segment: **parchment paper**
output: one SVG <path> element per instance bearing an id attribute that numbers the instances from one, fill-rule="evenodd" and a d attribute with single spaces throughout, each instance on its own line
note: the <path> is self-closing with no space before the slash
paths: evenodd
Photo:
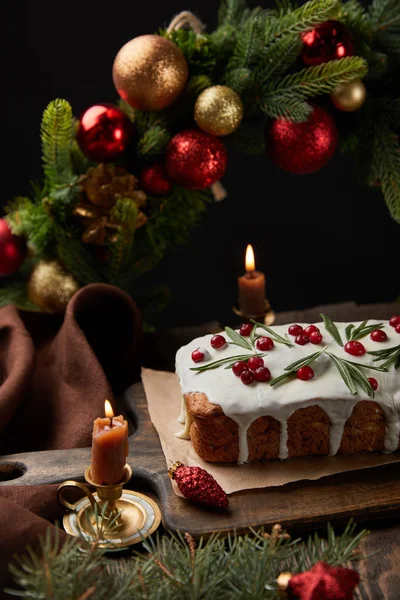
<path id="1" fill-rule="evenodd" d="M 322 477 L 348 471 L 363 469 L 400 461 L 400 452 L 389 454 L 370 453 L 354 455 L 344 455 L 329 457 L 310 457 L 247 463 L 243 465 L 204 462 L 194 451 L 190 441 L 179 439 L 174 435 L 184 427 L 176 421 L 180 412 L 181 392 L 177 375 L 173 373 L 142 368 L 142 379 L 147 399 L 150 417 L 159 435 L 167 466 L 178 460 L 187 465 L 202 467 L 212 474 L 227 494 L 242 490 L 278 486 L 302 480 L 315 480 Z M 175 493 L 180 493 L 174 484 Z"/>

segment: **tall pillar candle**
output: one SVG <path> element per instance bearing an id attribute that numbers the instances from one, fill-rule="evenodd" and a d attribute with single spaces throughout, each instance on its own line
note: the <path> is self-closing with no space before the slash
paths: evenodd
<path id="1" fill-rule="evenodd" d="M 251 245 L 247 245 L 245 261 L 246 273 L 238 278 L 239 296 L 239 307 L 241 312 L 245 315 L 251 317 L 259 316 L 264 314 L 266 305 L 265 275 L 261 272 L 255 270 L 255 262 L 253 249 Z"/>
<path id="2" fill-rule="evenodd" d="M 110 403 L 107 400 L 108 406 L 106 409 L 106 417 L 95 419 L 93 426 L 91 464 L 91 478 L 96 484 L 111 485 L 119 483 L 124 478 L 124 471 L 128 449 L 128 424 L 122 415 L 114 417 Z"/>

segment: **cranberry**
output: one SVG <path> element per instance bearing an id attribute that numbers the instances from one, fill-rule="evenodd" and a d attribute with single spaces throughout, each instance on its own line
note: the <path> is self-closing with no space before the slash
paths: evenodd
<path id="1" fill-rule="evenodd" d="M 387 340 L 388 338 L 387 334 L 383 331 L 378 329 L 377 330 L 373 330 L 370 335 L 370 337 L 373 341 L 378 342 L 382 342 Z"/>
<path id="2" fill-rule="evenodd" d="M 321 331 L 312 331 L 310 335 L 310 342 L 313 344 L 320 344 L 322 340 L 322 334 L 319 332 Z"/>
<path id="3" fill-rule="evenodd" d="M 344 350 L 348 353 L 354 356 L 361 356 L 365 354 L 366 350 L 363 344 L 358 341 L 348 341 L 344 347 Z"/>
<path id="4" fill-rule="evenodd" d="M 311 379 L 314 377 L 314 373 L 313 369 L 309 366 L 305 366 L 298 369 L 297 374 L 297 378 L 303 381 L 306 381 Z"/>
<path id="5" fill-rule="evenodd" d="M 246 336 L 246 337 L 250 336 L 251 333 L 253 329 L 253 325 L 249 323 L 250 324 L 242 324 L 239 331 L 242 336 Z"/>
<path id="6" fill-rule="evenodd" d="M 225 338 L 221 335 L 214 335 L 211 339 L 210 344 L 211 342 L 211 346 L 215 349 L 219 349 L 225 346 L 226 342 Z"/>
<path id="7" fill-rule="evenodd" d="M 311 335 L 311 333 L 315 332 L 319 332 L 319 329 L 314 325 L 309 325 L 308 327 L 304 329 L 304 334 L 308 336 L 309 338 Z"/>
<path id="8" fill-rule="evenodd" d="M 304 345 L 308 343 L 309 343 L 310 340 L 309 337 L 303 334 L 300 334 L 296 336 L 295 341 L 298 345 Z"/>
<path id="9" fill-rule="evenodd" d="M 396 325 L 395 329 L 396 333 L 399 333 L 400 335 L 400 323 L 397 325 Z"/>
<path id="10" fill-rule="evenodd" d="M 254 375 L 251 371 L 247 370 L 245 370 L 241 373 L 240 378 L 243 384 L 248 385 L 250 385 L 254 380 Z"/>
<path id="11" fill-rule="evenodd" d="M 246 362 L 242 361 L 238 361 L 233 364 L 232 369 L 234 373 L 236 376 L 240 376 L 243 371 L 247 370 L 247 366 Z"/>
<path id="12" fill-rule="evenodd" d="M 259 368 L 264 366 L 264 362 L 262 358 L 254 356 L 255 357 L 250 357 L 247 362 L 248 368 L 253 371 L 254 371 Z"/>
<path id="13" fill-rule="evenodd" d="M 297 336 L 303 333 L 303 329 L 300 325 L 296 324 L 292 324 L 288 329 L 289 334 L 293 336 Z"/>
<path id="14" fill-rule="evenodd" d="M 258 339 L 256 343 L 256 347 L 261 351 L 267 351 L 271 350 L 274 346 L 274 342 L 271 338 L 263 336 Z"/>
<path id="15" fill-rule="evenodd" d="M 378 383 L 376 379 L 372 377 L 371 376 L 368 380 L 371 386 L 374 391 L 378 389 Z"/>
<path id="16" fill-rule="evenodd" d="M 394 316 L 390 319 L 389 323 L 391 326 L 395 328 L 396 326 L 400 324 L 400 316 Z"/>
<path id="17" fill-rule="evenodd" d="M 270 380 L 271 379 L 271 375 L 270 371 L 267 367 L 263 367 L 265 366 L 257 368 L 254 372 L 254 376 L 256 381 L 261 382 L 266 382 Z"/>
<path id="18" fill-rule="evenodd" d="M 191 357 L 193 361 L 193 362 L 197 363 L 198 362 L 202 362 L 203 360 L 207 360 L 209 357 L 209 353 L 203 348 L 198 348 L 192 352 Z"/>

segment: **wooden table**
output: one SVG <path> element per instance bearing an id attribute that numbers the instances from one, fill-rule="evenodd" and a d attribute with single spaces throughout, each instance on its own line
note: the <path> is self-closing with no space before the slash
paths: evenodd
<path id="1" fill-rule="evenodd" d="M 370 535 L 361 543 L 361 550 L 368 558 L 359 564 L 359 569 L 362 580 L 362 585 L 360 589 L 360 597 L 364 600 L 400 600 L 400 520 L 399 515 L 384 519 L 368 521 L 368 517 L 361 525 L 370 530 Z M 165 370 L 174 370 L 174 359 L 176 350 L 182 345 L 188 342 L 195 337 L 219 331 L 221 327 L 217 321 L 197 327 L 183 328 L 149 335 L 143 357 L 143 366 L 150 368 Z M 400 307 L 398 303 L 358 306 L 353 303 L 349 302 L 338 305 L 324 306 L 302 311 L 296 311 L 277 314 L 276 324 L 299 322 L 315 322 L 320 321 L 319 315 L 322 311 L 334 320 L 351 321 L 362 320 L 370 318 L 390 318 L 393 314 L 400 314 Z M 234 317 L 230 326 L 238 325 Z M 295 534 L 307 533 L 297 529 Z"/>

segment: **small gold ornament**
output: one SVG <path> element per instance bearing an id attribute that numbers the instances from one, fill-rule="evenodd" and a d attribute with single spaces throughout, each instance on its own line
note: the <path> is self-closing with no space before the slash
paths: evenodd
<path id="1" fill-rule="evenodd" d="M 124 226 L 112 216 L 112 210 L 119 198 L 130 199 L 139 208 L 146 204 L 147 196 L 145 192 L 137 189 L 138 179 L 121 167 L 101 163 L 97 166 L 89 169 L 83 180 L 82 187 L 85 197 L 74 207 L 73 214 L 81 219 L 86 228 L 81 237 L 83 243 L 100 246 L 105 245 L 108 241 L 112 243 L 118 239 L 118 234 Z M 139 210 L 137 214 L 136 229 L 141 227 L 148 221 L 145 213 Z"/>
<path id="2" fill-rule="evenodd" d="M 282 597 L 286 597 L 286 593 L 288 588 L 289 582 L 293 575 L 291 572 L 283 572 L 278 576 L 277 581 L 278 590 L 278 595 Z"/>
<path id="3" fill-rule="evenodd" d="M 56 260 L 40 260 L 34 267 L 28 278 L 27 285 L 27 295 L 30 301 L 38 306 L 46 312 L 55 313 L 64 312 L 68 303 L 71 298 L 80 287 L 78 283 L 72 275 Z"/>
<path id="4" fill-rule="evenodd" d="M 195 104 L 194 113 L 194 117 L 197 124 L 204 132 L 218 136 L 228 135 L 235 131 L 239 126 L 242 120 L 244 111 L 243 104 L 239 95 L 232 89 L 226 86 L 220 85 L 215 85 L 204 90 L 198 97 Z"/>
<path id="5" fill-rule="evenodd" d="M 186 59 L 179 47 L 171 41 L 158 35 L 142 35 L 131 40 L 120 49 L 115 59 L 113 67 L 113 81 L 119 95 L 131 106 L 138 109 L 159 111 L 172 104 L 182 92 L 188 79 L 188 67 Z"/>
<path id="6" fill-rule="evenodd" d="M 332 91 L 330 95 L 332 102 L 336 108 L 345 112 L 352 112 L 358 110 L 363 104 L 366 98 L 366 87 L 361 79 L 356 79 L 348 83 L 340 85 Z"/>

